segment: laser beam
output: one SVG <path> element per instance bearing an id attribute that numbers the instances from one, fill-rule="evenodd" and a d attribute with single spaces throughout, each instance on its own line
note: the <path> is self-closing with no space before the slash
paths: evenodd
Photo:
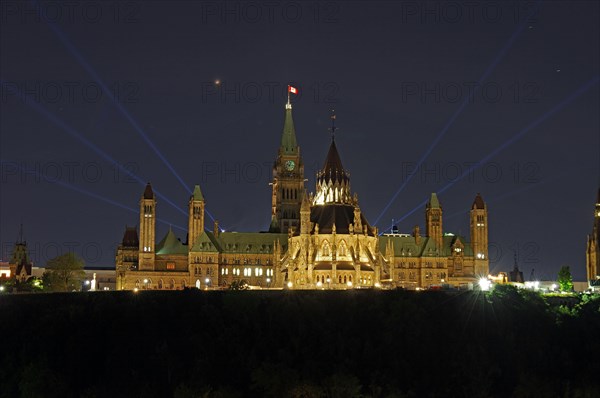
<path id="1" fill-rule="evenodd" d="M 65 188 L 96 199 L 112 205 L 129 211 L 134 213 L 139 214 L 139 209 L 135 209 L 116 201 L 93 192 L 59 180 L 54 180 L 50 181 L 46 176 L 34 169 L 26 169 L 12 162 L 3 161 L 0 163 L 15 165 L 19 170 L 27 172 L 29 174 L 35 174 L 39 178 L 50 184 L 57 184 Z M 164 224 L 173 226 L 183 231 L 187 231 L 187 229 L 160 218 L 156 218 L 156 220 Z"/>
<path id="2" fill-rule="evenodd" d="M 190 188 L 179 175 L 171 164 L 151 140 L 137 121 L 125 108 L 119 101 L 115 101 L 108 87 L 95 70 L 85 59 L 58 26 L 57 24 L 49 20 L 46 16 L 39 13 L 41 19 L 43 19 L 71 54 L 87 72 L 94 78 L 96 82 L 101 88 L 105 95 L 109 97 L 116 108 L 134 128 L 143 140 L 163 162 L 188 193 Z M 37 1 L 32 1 L 33 4 L 37 5 Z"/>
<path id="3" fill-rule="evenodd" d="M 585 83 L 563 100 L 528 125 L 501 145 L 492 151 L 478 162 L 473 165 L 463 172 L 460 176 L 437 191 L 438 194 L 443 193 L 465 177 L 469 175 L 472 171 L 480 167 L 502 151 L 519 140 L 527 133 L 545 121 L 554 114 L 561 110 L 586 92 L 600 81 L 600 77 L 597 75 Z M 427 199 L 398 219 L 398 222 L 402 221 L 427 203 Z M 386 232 L 392 228 L 388 228 L 383 232 Z"/>
<path id="4" fill-rule="evenodd" d="M 516 29 L 500 51 L 488 66 L 477 82 L 478 83 L 473 90 L 470 90 L 470 94 L 462 102 L 459 107 L 447 122 L 442 129 L 437 135 L 432 143 L 418 161 L 415 168 L 409 172 L 407 178 L 395 192 L 390 200 L 375 220 L 373 224 L 377 224 L 381 218 L 386 212 L 413 177 L 416 172 L 440 141 L 466 107 L 467 104 L 472 100 L 475 93 L 482 84 L 489 76 L 514 43 L 525 27 L 527 21 L 537 9 L 537 5 L 541 4 L 541 0 L 538 0 L 537 4 L 523 21 L 518 25 Z"/>
<path id="5" fill-rule="evenodd" d="M 109 155 L 62 120 L 42 106 L 33 101 L 29 100 L 28 96 L 17 91 L 14 92 L 23 102 L 48 119 L 67 133 L 82 143 L 104 159 L 110 163 L 115 165 L 118 169 L 134 179 L 142 185 L 146 185 L 146 181 L 143 180 L 138 176 L 123 166 Z M 157 196 L 172 206 L 180 212 L 187 216 L 187 212 L 178 206 L 158 191 L 154 190 Z M 9 86 L 0 79 L 0 85 L 7 87 Z"/>

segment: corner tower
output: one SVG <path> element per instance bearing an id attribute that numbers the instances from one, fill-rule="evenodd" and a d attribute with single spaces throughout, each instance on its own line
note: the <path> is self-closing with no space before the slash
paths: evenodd
<path id="1" fill-rule="evenodd" d="M 205 201 L 199 185 L 195 185 L 194 189 L 189 201 L 188 232 L 188 246 L 190 250 L 193 246 L 198 236 L 200 236 L 204 230 L 204 213 Z"/>
<path id="2" fill-rule="evenodd" d="M 488 216 L 487 207 L 480 194 L 478 193 L 475 198 L 470 211 L 470 235 L 474 259 L 474 271 L 476 275 L 483 276 L 488 275 L 489 271 L 488 246 Z"/>
<path id="3" fill-rule="evenodd" d="M 144 191 L 140 200 L 140 224 L 139 247 L 139 270 L 152 270 L 154 267 L 155 251 L 156 207 L 156 200 L 150 183 L 148 183 Z"/>
<path id="4" fill-rule="evenodd" d="M 592 232 L 588 237 L 586 255 L 586 259 L 587 277 L 589 282 L 599 279 L 600 275 L 600 190 L 599 188 L 594 213 L 594 222 Z"/>
<path id="5" fill-rule="evenodd" d="M 431 238 L 436 244 L 437 248 L 441 249 L 443 245 L 442 212 L 442 208 L 438 199 L 436 193 L 432 193 L 429 201 L 426 206 L 426 232 L 427 236 Z"/>
<path id="6" fill-rule="evenodd" d="M 297 230 L 299 226 L 300 210 L 304 194 L 304 165 L 300 153 L 300 148 L 297 143 L 295 129 L 292 114 L 292 106 L 288 99 L 288 103 L 285 106 L 284 123 L 280 146 L 278 152 L 278 156 L 274 163 L 273 171 L 272 190 L 272 208 L 270 232 L 276 232 L 287 233 L 291 227 Z"/>

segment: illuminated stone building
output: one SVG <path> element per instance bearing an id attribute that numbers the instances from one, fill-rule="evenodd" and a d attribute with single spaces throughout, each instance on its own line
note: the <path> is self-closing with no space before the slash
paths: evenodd
<path id="1" fill-rule="evenodd" d="M 297 141 L 290 102 L 285 107 L 283 132 L 273 171 L 270 227 L 268 232 L 223 232 L 215 221 L 212 231 L 205 226 L 205 198 L 199 186 L 195 186 L 188 203 L 188 231 L 186 240 L 179 239 L 171 228 L 158 243 L 156 236 L 157 202 L 151 184 L 147 185 L 140 199 L 139 237 L 136 227 L 127 227 L 116 253 L 117 289 L 142 289 L 223 288 L 242 281 L 252 287 L 306 289 L 338 289 L 383 287 L 424 288 L 443 285 L 468 286 L 489 273 L 488 246 L 488 208 L 478 193 L 470 209 L 470 242 L 465 237 L 443 232 L 443 210 L 437 195 L 433 192 L 425 209 L 425 234 L 421 236 L 419 227 L 415 227 L 412 234 L 391 233 L 380 236 L 376 227 L 371 226 L 359 206 L 358 195 L 351 191 L 349 172 L 343 166 L 333 134 L 323 168 L 317 173 L 315 192 L 309 194 L 304 187 L 304 164 Z"/>
<path id="2" fill-rule="evenodd" d="M 588 281 L 593 282 L 595 286 L 600 285 L 597 280 L 600 279 L 600 201 L 600 189 L 599 189 L 594 211 L 594 222 L 593 224 L 592 233 L 588 235 L 586 253 L 586 265 Z"/>

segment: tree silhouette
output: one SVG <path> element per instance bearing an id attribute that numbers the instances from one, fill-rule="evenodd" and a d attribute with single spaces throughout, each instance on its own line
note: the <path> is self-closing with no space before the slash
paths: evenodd
<path id="1" fill-rule="evenodd" d="M 560 288 L 561 291 L 565 291 L 569 292 L 573 290 L 573 284 L 572 277 L 569 266 L 562 266 L 558 273 L 558 281 Z"/>

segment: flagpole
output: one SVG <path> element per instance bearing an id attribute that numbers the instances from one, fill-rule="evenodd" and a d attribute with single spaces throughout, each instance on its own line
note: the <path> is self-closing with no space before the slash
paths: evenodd
<path id="1" fill-rule="evenodd" d="M 288 85 L 287 94 L 287 105 L 290 105 L 290 85 Z"/>

